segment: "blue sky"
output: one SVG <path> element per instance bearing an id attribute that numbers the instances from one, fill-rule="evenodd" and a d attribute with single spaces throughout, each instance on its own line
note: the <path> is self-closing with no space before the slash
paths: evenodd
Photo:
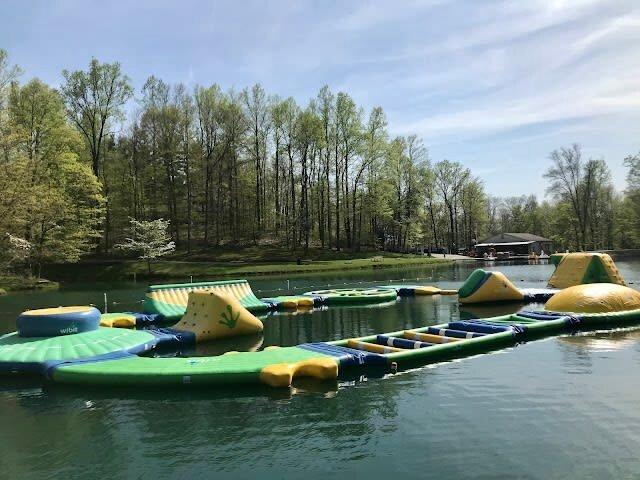
<path id="1" fill-rule="evenodd" d="M 505 196 L 533 193 L 544 196 L 545 184 L 542 174 L 548 166 L 549 151 L 576 142 L 582 144 L 586 156 L 605 159 L 612 170 L 617 188 L 624 188 L 623 157 L 640 151 L 640 1 L 542 0 L 504 2 L 427 0 L 423 1 L 219 1 L 215 2 L 177 1 L 5 1 L 0 4 L 0 45 L 25 72 L 24 78 L 38 77 L 55 86 L 61 82 L 61 69 L 85 69 L 92 55 L 104 62 L 119 61 L 138 90 L 151 73 L 169 82 L 183 82 L 189 85 L 218 83 L 224 88 L 241 88 L 260 81 L 269 93 L 293 97 L 304 104 L 326 83 L 335 91 L 346 91 L 367 109 L 380 104 L 386 111 L 391 134 L 416 134 L 423 137 L 433 160 L 448 159 L 462 162 L 484 180 L 489 194 Z"/>

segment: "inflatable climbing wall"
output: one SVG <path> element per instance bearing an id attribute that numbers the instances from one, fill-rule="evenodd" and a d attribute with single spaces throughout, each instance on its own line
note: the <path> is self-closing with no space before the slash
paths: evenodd
<path id="1" fill-rule="evenodd" d="M 562 289 L 577 285 L 595 283 L 611 283 L 621 285 L 626 285 L 621 275 L 612 259 L 608 254 L 602 253 L 589 253 L 581 252 L 579 253 L 572 253 L 553 256 L 553 260 L 556 265 L 556 269 L 548 283 L 548 287 Z"/>

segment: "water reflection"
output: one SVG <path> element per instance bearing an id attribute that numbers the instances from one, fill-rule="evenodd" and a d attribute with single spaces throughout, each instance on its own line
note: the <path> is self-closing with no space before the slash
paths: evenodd
<path id="1" fill-rule="evenodd" d="M 514 302 L 502 302 L 504 303 L 469 305 L 460 305 L 460 319 L 466 319 L 485 318 L 510 314 L 512 314 L 522 309 L 523 305 L 522 303 Z M 527 308 L 534 309 L 533 305 L 527 305 Z"/>
<path id="2" fill-rule="evenodd" d="M 0 466 L 5 478 L 206 478 L 211 476 L 282 478 L 286 472 L 309 479 L 345 476 L 380 478 L 392 475 L 460 478 L 472 475 L 488 478 L 634 478 L 640 469 L 637 452 L 640 448 L 640 377 L 631 374 L 640 364 L 639 330 L 635 329 L 533 341 L 495 355 L 483 355 L 388 376 L 384 372 L 342 375 L 337 383 L 297 379 L 291 389 L 272 389 L 259 386 L 226 388 L 154 389 L 72 388 L 40 384 L 40 380 L 2 379 L 0 386 Z M 459 309 L 455 297 L 420 297 L 403 299 L 389 307 L 365 309 L 342 308 L 268 316 L 263 335 L 199 346 L 196 353 L 210 355 L 229 349 L 244 350 L 350 337 L 444 322 L 467 315 L 482 317 L 511 313 L 521 306 L 512 304 Z M 101 289 L 11 296 L 0 299 L 0 327 L 12 331 L 15 317 L 26 303 L 35 306 L 81 303 L 83 298 L 101 298 Z M 549 266 L 495 265 L 522 286 L 539 286 L 551 275 Z M 424 272 L 440 278 L 424 282 L 455 285 L 477 265 L 456 266 L 439 273 Z M 378 271 L 367 277 L 340 276 L 347 281 L 397 279 L 398 272 Z M 618 262 L 624 276 L 640 278 L 640 262 L 630 266 Z M 137 302 L 145 287 L 139 284 L 136 291 L 120 290 L 118 294 Z M 282 287 L 282 280 L 251 280 L 252 285 Z M 294 282 L 314 284 L 315 278 L 299 278 Z"/>
<path id="3" fill-rule="evenodd" d="M 574 335 L 558 337 L 558 341 L 565 345 L 572 347 L 571 349 L 589 352 L 612 352 L 628 348 L 637 344 L 640 339 L 640 329 L 635 328 L 601 332 L 581 332 Z"/>

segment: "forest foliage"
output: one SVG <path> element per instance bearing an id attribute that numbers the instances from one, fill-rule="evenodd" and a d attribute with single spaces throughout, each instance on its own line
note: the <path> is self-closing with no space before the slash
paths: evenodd
<path id="1" fill-rule="evenodd" d="M 424 140 L 414 135 L 391 137 L 382 107 L 364 111 L 347 92 L 333 92 L 326 86 L 305 104 L 268 94 L 259 84 L 240 90 L 223 90 L 217 83 L 191 88 L 150 76 L 140 91 L 135 91 L 119 64 L 91 61 L 87 70 L 63 71 L 63 82 L 57 90 L 36 79 L 21 84 L 19 67 L 11 66 L 6 53 L 0 49 L 0 243 L 4 264 L 10 263 L 13 254 L 26 258 L 35 266 L 47 261 L 70 262 L 89 252 L 118 252 L 114 247 L 124 242 L 130 223 L 167 219 L 170 238 L 178 250 L 190 252 L 216 246 L 271 242 L 295 252 L 312 247 L 339 250 L 381 249 L 402 252 L 426 249 L 455 251 L 466 249 L 489 234 L 504 232 L 529 232 L 552 238 L 559 249 L 640 248 L 640 154 L 627 157 L 628 185 L 624 192 L 615 192 L 605 159 L 584 159 L 579 145 L 551 151 L 547 200 L 539 201 L 534 195 L 503 199 L 488 194 L 481 179 L 471 169 L 455 161 L 430 158 Z M 22 241 L 22 250 L 11 247 Z"/>

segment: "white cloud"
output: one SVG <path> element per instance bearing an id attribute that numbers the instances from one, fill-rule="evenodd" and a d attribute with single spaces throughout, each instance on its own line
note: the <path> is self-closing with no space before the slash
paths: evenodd
<path id="1" fill-rule="evenodd" d="M 601 27 L 589 33 L 574 43 L 572 47 L 575 54 L 583 53 L 591 47 L 608 39 L 614 39 L 621 32 L 628 31 L 638 37 L 640 26 L 640 15 L 636 14 L 625 14 L 607 20 Z"/>
<path id="2" fill-rule="evenodd" d="M 594 7 L 597 2 L 584 2 L 583 9 L 576 11 L 561 5 L 555 7 L 564 11 L 548 21 L 546 12 L 529 22 L 517 21 L 496 34 L 495 28 L 503 19 L 496 20 L 496 24 L 481 27 L 468 35 L 460 34 L 457 41 L 449 39 L 429 47 L 429 58 L 442 59 L 443 44 L 457 51 L 441 71 L 414 71 L 399 81 L 400 86 L 416 92 L 436 92 L 436 101 L 427 93 L 417 93 L 416 98 L 428 98 L 423 112 L 393 119 L 394 131 L 401 133 L 417 133 L 431 140 L 441 136 L 457 135 L 464 138 L 470 135 L 487 134 L 541 123 L 573 120 L 636 110 L 640 107 L 640 84 L 636 81 L 640 74 L 640 37 L 637 27 L 640 18 L 634 11 L 606 16 L 600 11 L 587 15 L 588 6 Z M 543 34 L 527 35 L 552 25 L 556 26 Z"/>
<path id="3" fill-rule="evenodd" d="M 372 0 L 356 6 L 354 2 L 344 2 L 348 7 L 348 12 L 344 15 L 340 15 L 336 22 L 331 26 L 337 30 L 352 31 L 360 31 L 387 24 L 393 23 L 414 16 L 417 12 L 423 14 L 433 7 L 447 3 L 448 0 L 412 0 L 394 3 L 384 0 L 380 0 L 374 1 Z"/>

